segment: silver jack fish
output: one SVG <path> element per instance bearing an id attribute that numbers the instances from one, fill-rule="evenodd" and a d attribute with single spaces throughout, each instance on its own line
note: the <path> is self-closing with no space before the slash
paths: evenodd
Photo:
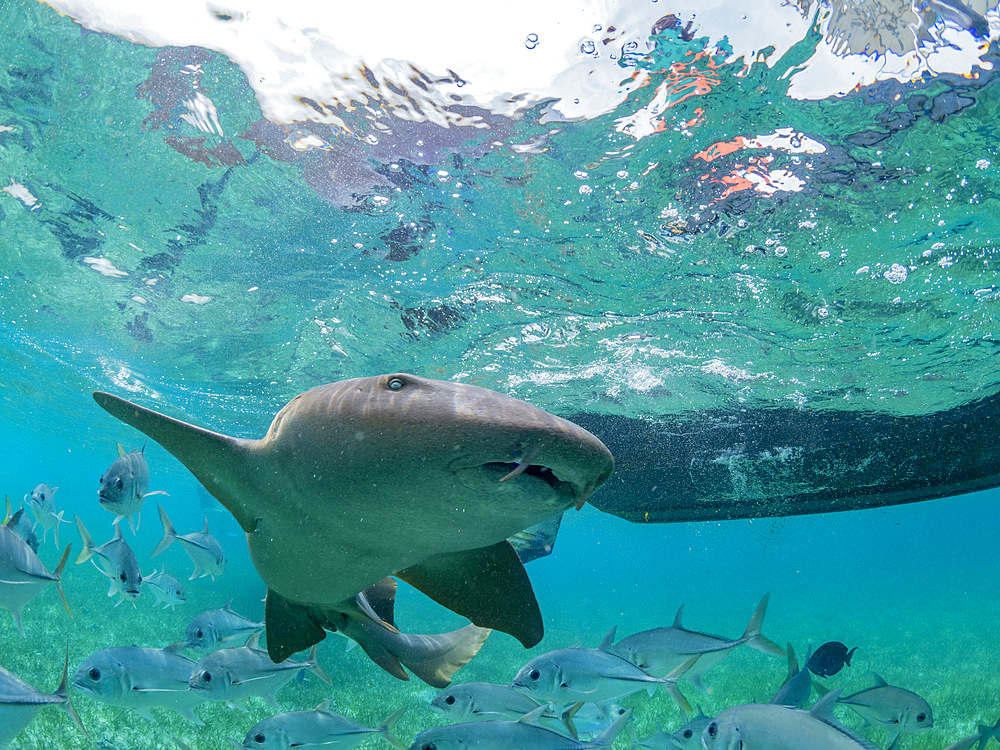
<path id="1" fill-rule="evenodd" d="M 706 716 L 699 706 L 698 715 L 689 720 L 676 731 L 668 734 L 657 722 L 657 731 L 643 740 L 639 740 L 633 733 L 632 738 L 635 746 L 649 750 L 703 750 L 702 735 L 705 728 L 712 721 L 712 717 Z"/>
<path id="2" fill-rule="evenodd" d="M 913 692 L 900 687 L 890 685 L 881 677 L 873 672 L 877 685 L 837 699 L 837 702 L 851 708 L 863 718 L 866 726 L 874 724 L 895 733 L 918 731 L 928 729 L 934 725 L 931 707 L 925 699 Z"/>
<path id="3" fill-rule="evenodd" d="M 558 704 L 576 703 L 580 701 L 598 703 L 615 699 L 643 690 L 663 686 L 686 714 L 691 712 L 691 706 L 677 687 L 677 679 L 695 664 L 699 657 L 695 654 L 665 677 L 652 676 L 622 657 L 610 651 L 615 631 L 611 630 L 598 648 L 569 648 L 552 651 L 536 657 L 523 666 L 513 680 L 513 686 L 524 690 L 540 702 L 549 701 Z"/>
<path id="4" fill-rule="evenodd" d="M 275 693 L 303 670 L 308 670 L 328 684 L 333 683 L 319 666 L 317 660 L 317 645 L 312 647 L 305 662 L 295 662 L 288 660 L 275 664 L 264 650 L 256 648 L 256 635 L 248 646 L 215 651 L 203 657 L 196 664 L 189 678 L 189 687 L 209 700 L 222 701 L 235 708 L 241 699 L 258 696 L 277 708 Z"/>
<path id="5" fill-rule="evenodd" d="M 210 533 L 207 518 L 203 531 L 181 535 L 177 534 L 162 506 L 158 506 L 159 514 L 164 530 L 164 536 L 152 553 L 151 557 L 156 557 L 167 549 L 174 541 L 178 541 L 194 564 L 194 569 L 188 580 L 206 576 L 211 576 L 213 580 L 224 572 L 226 560 L 224 552 L 220 544 Z"/>
<path id="6" fill-rule="evenodd" d="M 149 708 L 156 707 L 173 709 L 198 726 L 203 725 L 192 709 L 204 700 L 203 693 L 189 690 L 189 681 L 196 662 L 178 652 L 186 645 L 181 642 L 162 649 L 134 647 L 115 647 L 102 650 L 90 655 L 76 670 L 72 682 L 76 688 L 107 704 L 129 709 L 149 720 L 154 720 Z"/>
<path id="7" fill-rule="evenodd" d="M 237 647 L 245 645 L 251 637 L 262 632 L 264 628 L 264 623 L 250 620 L 233 611 L 231 599 L 220 609 L 205 611 L 192 618 L 185 631 L 188 647 L 200 653 L 206 653 L 220 649 Z"/>
<path id="8" fill-rule="evenodd" d="M 812 692 L 812 674 L 808 666 L 809 659 L 811 655 L 811 646 L 807 654 L 803 665 L 800 670 L 792 645 L 788 642 L 787 646 L 788 662 L 788 673 L 785 681 L 771 699 L 771 703 L 790 706 L 801 709 L 806 707 Z"/>
<path id="9" fill-rule="evenodd" d="M 99 547 L 96 546 L 80 518 L 75 516 L 76 524 L 85 547 L 75 561 L 77 565 L 91 560 L 96 568 L 110 580 L 109 597 L 120 595 L 116 606 L 126 599 L 133 602 L 139 596 L 142 577 L 136 557 L 122 535 L 120 523 L 114 523 L 115 536 L 110 540 Z"/>
<path id="10" fill-rule="evenodd" d="M 22 611 L 25 605 L 33 599 L 48 585 L 54 584 L 68 613 L 72 615 L 61 584 L 61 575 L 72 546 L 68 544 L 55 571 L 50 573 L 37 555 L 14 530 L 19 522 L 23 511 L 19 509 L 6 524 L 0 527 L 0 607 L 10 611 L 20 634 L 24 637 L 25 633 L 22 621 Z"/>
<path id="11" fill-rule="evenodd" d="M 148 490 L 150 476 L 148 466 L 142 448 L 127 454 L 122 446 L 118 444 L 118 457 L 101 477 L 98 497 L 100 506 L 115 515 L 114 524 L 126 518 L 134 535 L 138 526 L 138 518 L 145 498 L 150 495 L 167 493 L 159 490 L 153 491 Z"/>
<path id="12" fill-rule="evenodd" d="M 5 748 L 11 739 L 15 737 L 29 724 L 36 714 L 48 705 L 58 705 L 65 710 L 86 738 L 87 734 L 69 698 L 67 689 L 68 649 L 61 682 L 53 693 L 47 694 L 39 691 L 0 666 L 0 748 Z"/>
<path id="13" fill-rule="evenodd" d="M 103 392 L 93 394 L 98 404 L 114 416 L 149 435 L 174 454 L 233 515 L 246 533 L 252 561 L 269 589 L 266 601 L 267 648 L 277 662 L 325 638 L 324 625 L 342 613 L 353 619 L 368 616 L 359 610 L 355 595 L 389 575 L 402 578 L 439 603 L 470 619 L 476 625 L 508 632 L 530 648 L 543 637 L 542 618 L 523 564 L 506 538 L 571 507 L 580 507 L 613 471 L 614 461 L 606 446 L 581 427 L 514 398 L 484 388 L 399 373 L 329 383 L 296 396 L 276 416 L 262 439 L 237 439 L 185 423 Z"/>
<path id="14" fill-rule="evenodd" d="M 465 750 L 473 748 L 484 750 L 585 750 L 610 750 L 615 739 L 630 718 L 631 712 L 627 711 L 619 716 L 611 726 L 592 741 L 581 741 L 542 726 L 537 721 L 547 707 L 541 706 L 516 721 L 482 721 L 454 724 L 427 729 L 416 736 L 409 750 Z"/>
<path id="15" fill-rule="evenodd" d="M 6 514 L 3 521 L 4 525 L 10 524 L 15 533 L 24 540 L 31 550 L 37 554 L 39 549 L 39 541 L 36 534 L 34 525 L 23 511 L 23 502 L 22 507 L 17 513 L 13 512 L 9 496 L 5 496 L 6 504 Z M 11 522 L 16 517 L 11 525 Z"/>
<path id="16" fill-rule="evenodd" d="M 313 710 L 287 712 L 265 719 L 254 726 L 247 734 L 241 747 L 245 750 L 307 750 L 311 748 L 322 748 L 326 750 L 346 750 L 354 747 L 370 736 L 379 736 L 398 750 L 405 750 L 405 746 L 391 731 L 405 709 L 401 707 L 375 728 L 367 728 L 350 719 L 330 711 L 330 701 L 326 700 Z"/>
<path id="17" fill-rule="evenodd" d="M 59 549 L 59 524 L 68 522 L 63 517 L 64 511 L 55 512 L 54 495 L 59 488 L 40 483 L 32 491 L 29 496 L 25 495 L 24 500 L 28 502 L 30 510 L 35 522 L 43 528 L 43 542 L 47 537 L 48 529 L 54 529 L 54 538 L 55 546 Z"/>
<path id="18" fill-rule="evenodd" d="M 162 603 L 164 609 L 173 609 L 178 605 L 186 604 L 186 593 L 180 582 L 174 577 L 163 570 L 159 571 L 154 569 L 153 573 L 142 578 L 142 582 L 151 590 L 156 599 L 154 607 Z"/>
<path id="19" fill-rule="evenodd" d="M 834 720 L 831 713 L 839 690 L 827 694 L 809 711 L 773 704 L 752 704 L 735 706 L 723 711 L 707 725 L 702 734 L 702 743 L 706 750 L 824 750 L 880 750 L 873 743 Z"/>
<path id="20" fill-rule="evenodd" d="M 684 676 L 701 690 L 705 690 L 701 678 L 705 671 L 718 663 L 735 648 L 745 645 L 768 654 L 785 655 L 783 649 L 762 635 L 761 629 L 769 598 L 766 593 L 760 601 L 743 635 L 736 639 L 728 639 L 718 636 L 685 629 L 682 624 L 683 605 L 679 608 L 672 626 L 650 629 L 626 637 L 613 646 L 611 651 L 655 676 L 665 675 L 693 655 L 700 655 L 696 669 Z"/>

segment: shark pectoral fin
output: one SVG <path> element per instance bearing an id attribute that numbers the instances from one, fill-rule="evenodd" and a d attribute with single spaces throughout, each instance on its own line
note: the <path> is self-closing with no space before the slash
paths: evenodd
<path id="1" fill-rule="evenodd" d="M 232 514 L 245 532 L 253 532 L 259 516 L 245 503 L 258 495 L 252 479 L 258 467 L 249 456 L 256 441 L 233 438 L 198 427 L 142 407 L 114 395 L 98 391 L 92 394 L 97 404 L 113 416 L 153 438 L 185 465 L 212 495 L 216 497 Z"/>
<path id="2" fill-rule="evenodd" d="M 478 626 L 502 631 L 514 636 L 528 649 L 541 641 L 543 633 L 543 620 L 529 578 L 513 546 L 505 540 L 497 544 L 481 548 L 433 556 L 416 565 L 394 574 L 440 604 L 469 619 Z"/>
<path id="3" fill-rule="evenodd" d="M 291 602 L 278 595 L 268 588 L 265 601 L 265 623 L 268 655 L 276 663 L 280 663 L 294 654 L 307 649 L 325 638 L 325 631 L 316 621 L 308 608 Z"/>

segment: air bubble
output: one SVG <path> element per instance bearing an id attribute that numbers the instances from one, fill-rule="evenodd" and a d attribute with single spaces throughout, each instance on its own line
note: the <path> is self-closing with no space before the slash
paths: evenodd
<path id="1" fill-rule="evenodd" d="M 582 54 L 590 55 L 594 55 L 597 51 L 595 41 L 590 40 L 583 42 L 580 46 L 580 50 Z"/>
<path id="2" fill-rule="evenodd" d="M 525 42 L 525 47 L 530 50 L 535 48 L 538 44 L 538 38 L 537 34 L 531 33 L 527 35 Z"/>

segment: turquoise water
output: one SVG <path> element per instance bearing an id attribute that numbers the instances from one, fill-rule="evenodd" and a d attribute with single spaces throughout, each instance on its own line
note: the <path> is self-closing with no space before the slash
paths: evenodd
<path id="1" fill-rule="evenodd" d="M 257 81 L 223 53 L 190 46 L 149 47 L 81 26 L 44 4 L 13 0 L 0 5 L 0 52 L 0 184 L 0 314 L 0 478 L 14 504 L 40 481 L 58 487 L 56 505 L 82 517 L 99 543 L 111 536 L 110 516 L 97 505 L 97 481 L 123 445 L 131 451 L 145 439 L 95 407 L 89 392 L 104 389 L 228 434 L 258 437 L 289 398 L 320 383 L 396 370 L 475 384 L 517 396 L 556 414 L 635 418 L 659 428 L 714 410 L 843 412 L 874 420 L 937 414 L 996 396 L 1000 166 L 995 38 L 969 76 L 935 71 L 810 99 L 793 98 L 790 81 L 824 42 L 825 17 L 786 50 L 749 65 L 733 51 L 739 40 L 669 28 L 643 40 L 644 56 L 621 57 L 621 82 L 645 72 L 649 81 L 602 110 L 572 119 L 541 96 L 511 117 L 479 108 L 485 128 L 439 128 L 372 98 L 334 109 L 344 124 L 268 121 Z M 456 679 L 508 682 L 530 656 L 581 641 L 594 647 L 613 625 L 621 635 L 670 623 L 682 603 L 687 627 L 736 637 L 762 594 L 771 592 L 764 634 L 800 653 L 831 639 L 859 647 L 852 666 L 825 683 L 852 691 L 872 685 L 871 670 L 926 697 L 934 709 L 934 729 L 902 738 L 902 748 L 939 749 L 999 717 L 997 575 L 993 527 L 997 489 L 910 505 L 803 517 L 639 526 L 590 507 L 566 514 L 553 554 L 527 566 L 545 618 L 546 638 L 531 652 L 497 632 Z M 174 611 L 153 610 L 151 593 L 116 608 L 92 565 L 69 566 L 63 580 L 73 619 L 50 589 L 26 607 L 24 640 L 0 611 L 0 665 L 44 691 L 55 689 L 67 642 L 71 669 L 91 652 L 114 645 L 162 646 L 180 639 L 191 616 L 232 599 L 238 612 L 260 618 L 263 593 L 238 525 L 159 444 L 147 442 L 152 488 L 170 493 L 148 501 L 134 546 L 145 573 L 161 562 L 188 587 L 188 603 Z M 331 636 L 319 648 L 333 690 L 309 676 L 279 692 L 281 710 L 307 709 L 332 696 L 336 709 L 372 727 L 402 704 L 409 707 L 397 729 L 404 742 L 439 720 L 426 704 L 435 691 L 417 681 L 399 682 Z M 155 723 L 74 692 L 74 702 L 93 742 L 103 747 L 223 747 L 275 710 L 255 699 L 245 713 L 215 703 L 198 709 L 203 729 L 160 711 Z M 708 675 L 709 695 L 681 683 L 690 700 L 711 714 L 736 703 L 767 700 L 785 676 L 784 660 L 740 649 Z M 199 529 L 206 514 L 230 561 L 224 577 L 186 582 L 191 564 L 176 546 L 153 562 L 149 556 L 161 535 L 154 502 L 163 502 L 179 532 Z M 19 748 L 89 747 L 63 712 L 47 708 L 12 745 Z M 397 621 L 411 632 L 440 632 L 464 621 L 407 588 L 401 594 Z M 626 699 L 639 737 L 682 721 L 669 697 L 642 693 Z M 670 92 L 656 132 L 639 136 L 618 125 L 656 102 L 656 91 Z M 221 127 L 185 119 L 197 91 L 211 98 Z M 327 147 L 297 151 L 292 145 L 312 134 Z M 52 568 L 59 557 L 50 535 L 40 556 Z M 64 525 L 61 536 L 80 549 L 75 529 Z M 875 728 L 867 733 L 883 748 L 891 737 Z M 707 82 L 687 99 L 685 81 Z M 637 508 L 654 501 L 635 492 Z"/>

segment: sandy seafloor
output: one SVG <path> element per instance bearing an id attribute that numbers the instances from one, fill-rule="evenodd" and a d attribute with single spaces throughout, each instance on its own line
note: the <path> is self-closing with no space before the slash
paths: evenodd
<path id="1" fill-rule="evenodd" d="M 998 564 L 992 518 L 1000 492 L 992 491 L 912 505 L 858 512 L 782 519 L 675 525 L 634 525 L 589 508 L 567 514 L 553 555 L 528 565 L 547 626 L 544 641 L 529 653 L 506 634 L 493 633 L 478 656 L 455 676 L 457 681 L 509 682 L 530 656 L 580 641 L 594 647 L 613 625 L 620 636 L 670 623 L 682 603 L 686 627 L 734 637 L 740 634 L 762 593 L 771 592 L 764 633 L 779 643 L 791 642 L 799 654 L 830 639 L 859 647 L 851 666 L 824 683 L 851 692 L 873 684 L 872 671 L 927 698 L 935 712 L 933 729 L 902 738 L 901 748 L 936 749 L 974 732 L 979 722 L 993 723 L 1000 715 Z M 261 618 L 263 587 L 252 570 L 238 526 L 220 509 L 209 513 L 211 525 L 226 549 L 230 564 L 224 577 L 187 582 L 188 604 L 173 611 L 152 608 L 153 596 L 145 591 L 135 607 L 108 599 L 106 582 L 91 565 L 68 565 L 63 584 L 75 616 L 67 617 L 54 590 L 45 590 L 23 613 L 28 638 L 20 639 L 7 612 L 0 612 L 0 664 L 45 691 L 55 688 L 67 642 L 71 670 L 92 651 L 115 645 L 161 646 L 180 639 L 191 616 L 233 599 L 237 611 Z M 427 704 L 436 691 L 416 680 L 404 684 L 378 669 L 357 649 L 347 652 L 343 638 L 331 635 L 320 646 L 320 664 L 335 681 L 332 689 L 310 675 L 287 686 L 277 695 L 282 710 L 308 709 L 329 697 L 338 711 L 372 727 L 401 705 L 408 707 L 396 730 L 406 743 L 420 730 L 440 720 Z M 172 712 L 155 710 L 156 723 L 73 691 L 74 702 L 96 746 L 108 748 L 167 748 L 178 738 L 195 748 L 224 748 L 273 711 L 263 700 L 252 699 L 245 713 L 214 702 L 195 709 L 206 725 L 199 729 Z M 39 441 L 20 443 L 5 479 L 7 493 L 16 499 L 40 480 L 58 486 L 57 506 L 82 516 L 99 544 L 111 536 L 111 518 L 96 502 L 97 479 L 107 466 L 96 456 Z M 151 442 L 146 449 L 153 475 L 151 487 L 171 494 L 148 499 L 137 538 L 128 534 L 145 573 L 162 564 L 184 582 L 192 566 L 177 544 L 153 562 L 148 557 L 162 533 L 154 503 L 163 501 L 180 533 L 201 528 L 201 496 L 192 478 Z M 766 701 L 785 677 L 785 660 L 742 648 L 706 675 L 707 695 L 682 681 L 682 691 L 708 714 L 740 702 Z M 45 709 L 11 746 L 18 749 L 90 747 L 60 709 Z M 402 585 L 397 606 L 397 623 L 409 632 L 438 632 L 463 625 L 462 620 Z M 643 738 L 659 723 L 670 729 L 681 725 L 679 711 L 664 691 L 649 697 L 644 691 L 622 701 L 634 710 L 633 728 Z M 83 444 L 109 462 L 114 456 L 114 436 Z M 51 535 L 40 553 L 52 567 L 58 557 Z M 73 559 L 81 546 L 74 528 L 63 525 L 62 540 L 74 541 Z M 841 706 L 837 715 L 851 727 L 861 727 L 860 718 Z M 877 728 L 865 732 L 882 748 L 892 739 Z M 614 747 L 631 747 L 625 732 Z"/>

